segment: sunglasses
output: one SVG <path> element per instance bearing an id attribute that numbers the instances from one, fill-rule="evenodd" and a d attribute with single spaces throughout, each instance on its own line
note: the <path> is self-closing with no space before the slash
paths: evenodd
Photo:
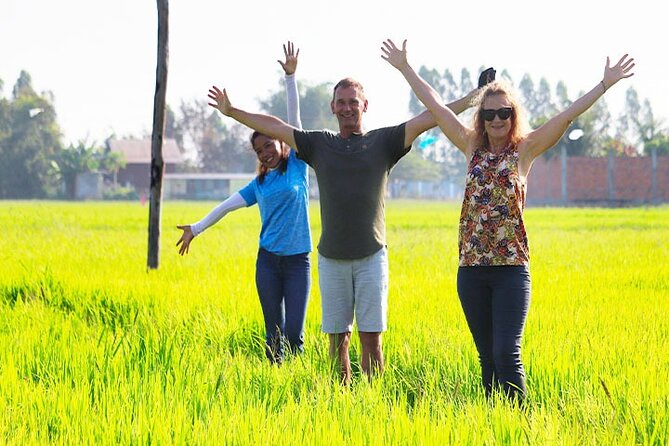
<path id="1" fill-rule="evenodd" d="M 504 107 L 499 109 L 482 109 L 481 114 L 482 118 L 486 121 L 493 121 L 496 115 L 502 120 L 506 120 L 510 117 L 513 112 L 513 107 Z"/>

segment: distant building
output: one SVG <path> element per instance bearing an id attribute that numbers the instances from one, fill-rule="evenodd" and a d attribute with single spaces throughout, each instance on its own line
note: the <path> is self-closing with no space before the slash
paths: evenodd
<path id="1" fill-rule="evenodd" d="M 85 200 L 90 199 L 97 200 L 102 199 L 103 193 L 103 174 L 99 172 L 87 172 L 83 173 L 77 173 L 75 180 L 75 199 L 80 200 Z"/>
<path id="2" fill-rule="evenodd" d="M 168 199 L 211 200 L 220 201 L 230 196 L 230 195 L 243 187 L 257 175 L 254 173 L 173 173 L 169 174 L 165 174 L 163 181 L 163 198 Z"/>
<path id="3" fill-rule="evenodd" d="M 108 150 L 122 154 L 126 166 L 118 171 L 116 181 L 119 185 L 127 187 L 133 186 L 139 195 L 143 194 L 148 195 L 150 184 L 151 144 L 151 139 L 111 139 L 106 142 Z M 174 139 L 164 139 L 162 148 L 163 160 L 165 167 L 165 174 L 171 173 L 176 171 L 176 166 L 184 162 L 184 158 Z"/>

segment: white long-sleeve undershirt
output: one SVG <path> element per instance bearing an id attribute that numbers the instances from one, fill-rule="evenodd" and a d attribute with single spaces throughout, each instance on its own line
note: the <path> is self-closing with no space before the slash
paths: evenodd
<path id="1" fill-rule="evenodd" d="M 222 219 L 228 213 L 248 205 L 239 192 L 235 192 L 229 197 L 214 208 L 204 218 L 197 222 L 190 225 L 194 236 L 196 236 Z M 300 117 L 299 99 L 295 74 L 285 75 L 285 83 L 287 102 L 288 123 L 300 129 L 302 128 Z"/>
<path id="2" fill-rule="evenodd" d="M 247 206 L 247 204 L 243 197 L 237 192 L 236 192 L 218 205 L 208 214 L 201 220 L 191 225 L 191 230 L 195 237 L 209 227 L 215 224 L 227 214 L 232 211 Z"/>

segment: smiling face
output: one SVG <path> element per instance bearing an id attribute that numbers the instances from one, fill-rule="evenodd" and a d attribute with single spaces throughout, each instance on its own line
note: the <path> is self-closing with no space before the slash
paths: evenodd
<path id="1" fill-rule="evenodd" d="M 353 86 L 340 86 L 335 90 L 333 100 L 331 104 L 332 113 L 336 116 L 339 123 L 340 132 L 342 136 L 347 137 L 354 133 L 362 133 L 362 114 L 366 112 L 368 103 L 361 91 Z"/>
<path id="2" fill-rule="evenodd" d="M 282 160 L 282 152 L 281 143 L 277 140 L 262 134 L 258 134 L 253 140 L 252 145 L 257 157 L 261 164 L 270 169 L 276 168 Z"/>
<path id="3" fill-rule="evenodd" d="M 515 115 L 513 111 L 513 105 L 505 94 L 495 94 L 487 97 L 484 100 L 481 112 L 484 124 L 484 128 L 488 136 L 491 147 L 500 147 L 505 145 L 508 139 L 512 127 L 513 119 L 515 119 Z M 493 116 L 492 120 L 484 119 Z M 510 107 L 512 113 L 507 112 Z M 500 115 L 507 118 L 502 119 Z"/>

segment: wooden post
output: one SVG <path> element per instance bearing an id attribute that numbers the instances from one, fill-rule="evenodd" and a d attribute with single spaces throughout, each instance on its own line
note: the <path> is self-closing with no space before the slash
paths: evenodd
<path id="1" fill-rule="evenodd" d="M 149 224 L 148 233 L 148 248 L 147 269 L 157 269 L 159 264 L 159 253 L 162 189 L 162 182 L 164 166 L 162 151 L 166 112 L 165 108 L 168 66 L 168 0 L 157 0 L 158 16 L 158 41 L 156 79 L 156 87 L 154 97 L 154 106 L 151 151 Z"/>

